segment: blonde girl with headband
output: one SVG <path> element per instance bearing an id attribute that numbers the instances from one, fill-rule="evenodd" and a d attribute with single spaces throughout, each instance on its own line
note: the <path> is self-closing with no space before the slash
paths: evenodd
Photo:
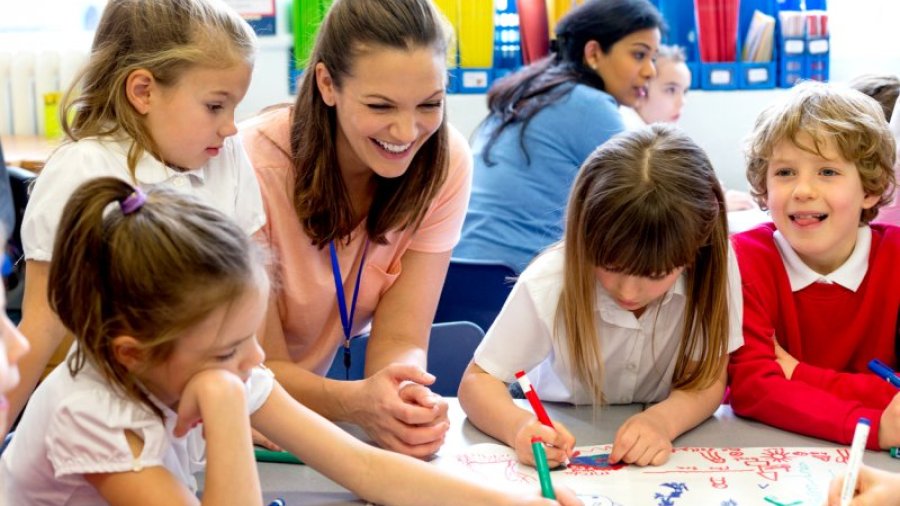
<path id="1" fill-rule="evenodd" d="M 194 197 L 161 186 L 144 192 L 116 178 L 100 178 L 79 186 L 64 210 L 50 271 L 50 303 L 77 341 L 64 366 L 56 368 L 36 391 L 26 409 L 17 433 L 0 461 L 0 478 L 9 504 L 126 505 L 262 504 L 262 495 L 252 449 L 250 424 L 327 476 L 363 498 L 381 504 L 496 504 L 549 505 L 560 504 L 531 495 L 515 495 L 461 479 L 413 458 L 381 450 L 359 440 L 293 400 L 262 365 L 265 356 L 255 334 L 266 312 L 269 284 L 260 249 L 230 218 Z M 205 484 L 201 500 L 194 474 L 205 470 Z M 562 504 L 581 504 L 568 491 L 561 491 Z"/>
<path id="2" fill-rule="evenodd" d="M 569 200 L 564 240 L 539 256 L 520 276 L 500 314 L 475 353 L 460 386 L 459 399 L 472 424 L 515 449 L 521 461 L 533 464 L 530 441 L 536 435 L 553 446 L 546 450 L 551 466 L 568 460 L 576 441 L 564 425 L 555 421 L 552 428 L 539 424 L 532 412 L 515 405 L 507 389 L 517 371 L 525 370 L 542 400 L 578 404 L 656 403 L 628 419 L 617 431 L 609 461 L 655 466 L 666 462 L 672 450 L 672 440 L 709 417 L 719 405 L 725 389 L 727 355 L 741 345 L 741 287 L 735 259 L 729 248 L 723 196 L 712 166 L 701 148 L 670 126 L 656 125 L 616 136 L 595 151 L 581 168 Z"/>
<path id="3" fill-rule="evenodd" d="M 232 10 L 219 0 L 110 0 L 105 8 L 94 38 L 90 60 L 68 93 L 62 118 L 67 141 L 52 154 L 36 182 L 23 220 L 22 235 L 26 264 L 26 278 L 21 329 L 31 343 L 32 351 L 22 362 L 22 383 L 11 395 L 10 421 L 15 419 L 47 365 L 47 372 L 63 359 L 71 339 L 47 302 L 47 285 L 53 242 L 66 200 L 83 181 L 100 176 L 109 176 L 141 185 L 169 186 L 202 199 L 236 220 L 246 235 L 254 232 L 266 221 L 258 186 L 236 133 L 235 108 L 244 96 L 249 85 L 257 43 L 251 28 Z"/>

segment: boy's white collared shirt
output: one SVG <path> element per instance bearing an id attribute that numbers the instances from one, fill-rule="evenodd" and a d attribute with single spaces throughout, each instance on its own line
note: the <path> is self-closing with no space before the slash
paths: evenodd
<path id="1" fill-rule="evenodd" d="M 871 250 L 871 228 L 866 225 L 858 228 L 856 241 L 853 251 L 846 261 L 836 270 L 826 275 L 822 275 L 805 264 L 782 233 L 776 230 L 773 235 L 776 246 L 782 258 L 793 292 L 797 292 L 817 282 L 836 284 L 855 292 L 863 281 L 868 268 L 869 255 Z"/>

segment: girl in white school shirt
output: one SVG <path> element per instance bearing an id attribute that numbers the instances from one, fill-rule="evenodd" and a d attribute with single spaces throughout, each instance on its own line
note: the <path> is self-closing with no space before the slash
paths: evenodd
<path id="1" fill-rule="evenodd" d="M 53 153 L 37 179 L 23 220 L 22 235 L 26 264 L 26 276 L 21 331 L 31 343 L 31 352 L 21 361 L 22 382 L 10 395 L 10 423 L 17 417 L 46 367 L 48 372 L 63 360 L 72 340 L 47 302 L 47 284 L 53 242 L 65 203 L 78 185 L 94 177 L 109 176 L 144 186 L 167 186 L 197 196 L 236 220 L 247 235 L 255 233 L 266 221 L 258 185 L 249 161 L 237 137 L 234 114 L 249 85 L 257 44 L 256 37 L 247 23 L 223 2 L 215 0 L 178 0 L 156 1 L 112 0 L 106 4 L 93 41 L 90 60 L 69 92 L 62 119 L 67 141 Z"/>
<path id="2" fill-rule="evenodd" d="M 64 210 L 50 271 L 50 303 L 77 341 L 64 366 L 56 368 L 36 390 L 11 443 L 0 461 L 0 497 L 17 506 L 109 504 L 115 506 L 225 504 L 262 505 L 262 495 L 251 443 L 251 422 L 263 435 L 299 456 L 304 462 L 361 497 L 382 504 L 417 505 L 427 504 L 569 506 L 581 504 L 569 491 L 560 491 L 560 503 L 538 497 L 538 492 L 515 494 L 463 479 L 414 458 L 379 449 L 352 436 L 291 398 L 262 365 L 265 356 L 255 334 L 265 315 L 270 286 L 260 250 L 227 216 L 190 196 L 161 186 L 145 193 L 116 178 L 100 178 L 78 187 Z M 198 499 L 195 473 L 206 470 L 202 499 Z"/>
<path id="3" fill-rule="evenodd" d="M 719 405 L 725 388 L 727 355 L 741 345 L 741 289 L 737 265 L 728 244 L 724 197 L 707 155 L 687 137 L 668 126 L 656 125 L 616 136 L 596 150 L 583 164 L 570 197 L 564 240 L 538 257 L 521 275 L 500 314 L 476 352 L 460 386 L 459 399 L 470 420 L 481 430 L 515 448 L 520 460 L 533 465 L 530 439 L 536 435 L 549 444 L 547 455 L 551 466 L 564 462 L 571 456 L 576 440 L 559 421 L 551 428 L 541 425 L 531 412 L 514 404 L 507 389 L 517 371 L 525 370 L 542 400 L 572 403 L 657 403 L 629 419 L 618 429 L 609 461 L 644 465 L 665 463 L 671 452 L 672 440 L 710 416 Z"/>

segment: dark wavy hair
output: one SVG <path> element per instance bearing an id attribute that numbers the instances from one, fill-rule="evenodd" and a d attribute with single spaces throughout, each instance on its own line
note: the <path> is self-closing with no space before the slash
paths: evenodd
<path id="1" fill-rule="evenodd" d="M 499 121 L 486 144 L 483 154 L 484 161 L 490 166 L 489 152 L 503 130 L 521 121 L 520 145 L 530 163 L 524 140 L 524 132 L 534 115 L 543 108 L 558 101 L 569 93 L 576 84 L 582 84 L 605 91 L 605 84 L 597 72 L 584 64 L 584 48 L 589 41 L 596 41 L 604 53 L 609 52 L 613 45 L 623 38 L 637 31 L 656 28 L 664 30 L 665 24 L 658 10 L 648 0 L 589 0 L 571 11 L 558 22 L 555 32 L 556 38 L 550 55 L 498 81 L 488 92 L 489 121 Z"/>

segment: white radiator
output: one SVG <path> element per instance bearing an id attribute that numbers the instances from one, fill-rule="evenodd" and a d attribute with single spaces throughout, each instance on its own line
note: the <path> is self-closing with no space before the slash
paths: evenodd
<path id="1" fill-rule="evenodd" d="M 87 52 L 72 50 L 47 50 L 37 51 L 26 49 L 13 50 L 0 50 L 0 135 L 47 135 L 48 131 L 45 119 L 55 97 L 61 98 L 68 88 L 75 76 L 87 60 Z M 58 113 L 51 113 L 51 121 L 57 121 Z"/>

